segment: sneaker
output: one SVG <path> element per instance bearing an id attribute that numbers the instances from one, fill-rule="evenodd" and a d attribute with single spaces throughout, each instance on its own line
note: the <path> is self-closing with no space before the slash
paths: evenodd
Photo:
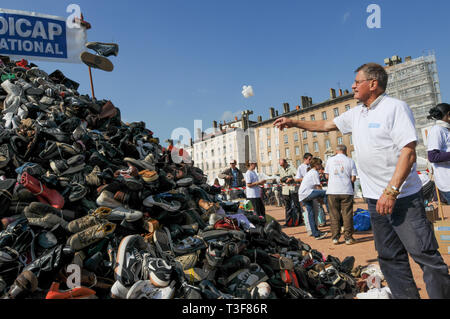
<path id="1" fill-rule="evenodd" d="M 225 257 L 226 251 L 226 247 L 224 243 L 211 241 L 206 251 L 206 258 L 208 265 L 212 267 L 216 267 L 222 265 L 222 263 Z"/>
<path id="2" fill-rule="evenodd" d="M 185 278 L 188 282 L 193 283 L 198 283 L 202 281 L 208 277 L 209 273 L 210 272 L 206 270 L 201 268 L 193 267 L 194 268 L 185 269 L 184 272 Z"/>
<path id="3" fill-rule="evenodd" d="M 172 267 L 164 259 L 158 258 L 153 258 L 148 254 L 144 254 L 143 271 L 143 278 L 150 281 L 155 287 L 166 287 L 169 285 L 172 274 Z"/>
<path id="4" fill-rule="evenodd" d="M 160 229 L 155 230 L 153 237 L 153 240 L 159 253 L 163 258 L 167 260 L 172 258 L 174 256 L 171 237 L 170 232 L 166 227 L 163 227 Z"/>
<path id="5" fill-rule="evenodd" d="M 125 237 L 124 237 L 120 243 L 117 253 L 116 262 L 116 266 L 114 270 L 114 275 L 116 280 L 120 281 L 124 286 L 128 287 L 132 285 L 137 281 L 141 279 L 141 272 L 143 268 L 143 259 L 142 252 L 147 250 L 147 244 L 144 240 L 140 235 L 130 235 Z"/>
<path id="6" fill-rule="evenodd" d="M 174 295 L 175 291 L 174 287 L 176 282 L 173 280 L 169 286 L 163 288 L 154 286 L 150 281 L 146 280 L 140 280 L 133 285 L 130 289 L 127 295 L 127 299 L 172 299 Z"/>
<path id="7" fill-rule="evenodd" d="M 80 55 L 81 61 L 90 67 L 100 69 L 109 72 L 113 71 L 114 67 L 114 65 L 105 57 L 104 57 L 97 55 L 92 54 L 88 52 L 82 52 Z"/>
<path id="8" fill-rule="evenodd" d="M 114 199 L 114 194 L 111 192 L 104 190 L 103 190 L 100 195 L 96 200 L 97 205 L 99 206 L 103 206 L 108 207 L 113 209 L 118 207 L 122 206 L 122 203 Z"/>
<path id="9" fill-rule="evenodd" d="M 346 245 L 352 245 L 356 243 L 357 241 L 353 238 L 349 238 L 351 239 L 346 239 L 345 242 Z"/>
<path id="10" fill-rule="evenodd" d="M 339 244 L 339 240 L 337 239 L 333 239 L 333 241 L 332 241 L 334 245 L 338 245 Z"/>
<path id="11" fill-rule="evenodd" d="M 181 264 L 182 268 L 185 269 L 193 268 L 197 264 L 199 256 L 200 251 L 196 251 L 196 252 L 191 253 L 175 257 L 175 261 Z"/>
<path id="12" fill-rule="evenodd" d="M 113 55 L 116 56 L 118 55 L 119 48 L 118 44 L 114 43 L 91 42 L 90 42 L 88 42 L 84 45 L 88 48 L 93 50 L 99 55 L 106 57 Z"/>
<path id="13" fill-rule="evenodd" d="M 126 299 L 129 291 L 129 288 L 126 287 L 118 280 L 117 279 L 111 288 L 110 293 L 111 291 L 111 298 L 114 299 Z"/>
<path id="14" fill-rule="evenodd" d="M 172 212 L 178 211 L 181 207 L 181 203 L 177 201 L 171 201 L 169 202 L 165 200 L 157 195 L 151 195 L 144 199 L 143 204 L 144 206 L 149 207 L 157 206 L 162 208 L 167 211 Z"/>
<path id="15" fill-rule="evenodd" d="M 66 243 L 71 247 L 72 251 L 78 251 L 95 243 L 99 241 L 114 232 L 116 225 L 110 222 L 106 222 L 101 224 L 90 227 L 69 237 Z"/>
<path id="16" fill-rule="evenodd" d="M 314 239 L 321 240 L 325 238 L 327 236 L 328 232 L 324 232 L 320 233 L 318 237 L 314 237 L 316 238 Z"/>
<path id="17" fill-rule="evenodd" d="M 93 211 L 92 213 L 82 217 L 69 222 L 68 226 L 68 230 L 72 233 L 77 233 L 95 225 L 104 222 L 110 214 L 112 209 L 107 207 L 100 207 Z"/>
<path id="18" fill-rule="evenodd" d="M 128 222 L 134 222 L 139 220 L 143 217 L 143 213 L 140 211 L 127 208 L 121 206 L 115 208 L 111 210 L 111 212 L 107 218 L 108 220 L 115 221 L 120 220 L 118 221 L 125 220 Z"/>
<path id="19" fill-rule="evenodd" d="M 147 170 L 147 169 L 139 172 L 139 174 L 146 183 L 151 183 L 157 181 L 159 177 L 158 173 L 155 171 Z"/>

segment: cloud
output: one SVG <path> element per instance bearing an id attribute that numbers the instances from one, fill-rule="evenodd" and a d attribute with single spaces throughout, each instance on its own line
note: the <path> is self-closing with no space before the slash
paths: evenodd
<path id="1" fill-rule="evenodd" d="M 240 118 L 242 110 L 239 110 L 233 113 L 232 111 L 225 111 L 222 115 L 220 119 L 220 121 L 228 121 L 235 120 L 233 119 L 237 116 L 239 118 Z"/>
<path id="2" fill-rule="evenodd" d="M 346 12 L 343 16 L 342 18 L 342 22 L 344 25 L 349 18 L 351 14 L 351 12 Z"/>

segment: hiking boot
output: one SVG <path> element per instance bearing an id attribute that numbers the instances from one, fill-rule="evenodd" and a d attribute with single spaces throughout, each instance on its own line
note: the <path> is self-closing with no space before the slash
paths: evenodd
<path id="1" fill-rule="evenodd" d="M 68 230 L 73 233 L 77 233 L 95 225 L 104 222 L 110 214 L 112 209 L 105 207 L 99 207 L 92 213 L 85 216 L 69 222 L 68 226 Z"/>
<path id="2" fill-rule="evenodd" d="M 114 67 L 114 65 L 105 57 L 104 57 L 97 55 L 92 54 L 88 52 L 82 52 L 80 55 L 81 61 L 90 67 L 100 69 L 109 72 L 113 71 Z"/>
<path id="3" fill-rule="evenodd" d="M 114 232 L 116 225 L 112 223 L 108 222 L 103 223 L 98 225 L 95 225 L 75 234 L 68 238 L 67 243 L 73 251 L 78 251 L 95 243 L 99 241 Z"/>
<path id="4" fill-rule="evenodd" d="M 116 56 L 118 55 L 119 48 L 118 44 L 114 43 L 91 42 L 90 42 L 88 42 L 84 45 L 88 48 L 93 50 L 99 55 L 106 57 L 113 55 Z"/>
<path id="5" fill-rule="evenodd" d="M 141 279 L 143 266 L 143 253 L 148 249 L 148 245 L 140 235 L 131 235 L 124 237 L 120 243 L 117 253 L 116 261 L 116 265 L 114 269 L 114 275 L 116 280 L 120 281 L 120 283 L 126 287 L 133 285 L 137 281 Z"/>
<path id="6" fill-rule="evenodd" d="M 158 258 L 153 258 L 148 254 L 143 254 L 143 265 L 142 276 L 145 280 L 149 280 L 154 286 L 159 287 L 165 287 L 169 285 L 172 274 L 172 267 L 164 259 Z"/>
<path id="7" fill-rule="evenodd" d="M 133 285 L 129 290 L 127 295 L 127 299 L 172 299 L 174 295 L 175 291 L 174 287 L 176 283 L 174 280 L 169 286 L 163 288 L 157 287 L 153 285 L 147 280 L 140 280 Z"/>

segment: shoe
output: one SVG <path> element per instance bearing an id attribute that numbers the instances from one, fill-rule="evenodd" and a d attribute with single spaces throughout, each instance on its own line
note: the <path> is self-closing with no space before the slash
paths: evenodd
<path id="1" fill-rule="evenodd" d="M 159 253 L 161 257 L 169 261 L 174 257 L 173 246 L 170 234 L 170 231 L 165 227 L 162 228 L 155 231 L 153 236 L 153 240 Z"/>
<path id="2" fill-rule="evenodd" d="M 80 200 L 84 198 L 88 192 L 88 189 L 84 186 L 81 184 L 75 182 L 70 185 L 69 203 L 70 202 L 75 202 Z"/>
<path id="3" fill-rule="evenodd" d="M 206 244 L 203 240 L 196 236 L 191 236 L 184 239 L 173 245 L 173 252 L 178 256 L 187 254 L 195 252 L 203 249 L 206 248 Z M 172 234 L 170 238 L 173 238 Z"/>
<path id="4" fill-rule="evenodd" d="M 67 160 L 58 160 L 50 161 L 50 166 L 55 173 L 59 176 L 70 175 L 79 172 L 83 170 L 85 166 L 85 160 L 84 156 L 80 154 L 81 155 L 76 155 L 72 157 Z"/>
<path id="5" fill-rule="evenodd" d="M 251 294 L 252 299 L 268 299 L 270 295 L 271 291 L 271 286 L 266 282 L 260 282 L 256 287 L 252 289 Z"/>
<path id="6" fill-rule="evenodd" d="M 20 179 L 20 183 L 26 188 L 32 192 L 37 197 L 40 202 L 47 203 L 54 207 L 54 208 L 61 209 L 64 207 L 64 199 L 59 192 L 53 189 L 49 188 L 31 175 L 30 176 L 27 172 L 23 172 Z"/>
<path id="7" fill-rule="evenodd" d="M 127 295 L 127 299 L 172 299 L 174 295 L 175 291 L 174 287 L 176 282 L 173 280 L 169 286 L 163 288 L 154 286 L 150 281 L 146 280 L 140 280 L 133 285 L 129 290 Z"/>
<path id="8" fill-rule="evenodd" d="M 21 273 L 16 279 L 13 284 L 10 288 L 7 294 L 8 299 L 16 299 L 25 297 L 29 294 L 34 292 L 38 286 L 38 280 L 36 276 L 33 272 L 26 270 Z"/>
<path id="9" fill-rule="evenodd" d="M 24 214 L 27 219 L 29 224 L 34 226 L 38 226 L 46 229 L 50 229 L 57 225 L 61 225 L 66 230 L 68 226 L 68 222 L 63 219 L 60 215 L 61 215 L 60 211 L 49 205 L 43 203 L 37 202 L 32 202 L 28 206 L 24 208 Z"/>
<path id="10" fill-rule="evenodd" d="M 111 214 L 111 208 L 105 207 L 99 207 L 92 213 L 82 217 L 74 220 L 68 223 L 68 230 L 72 233 L 77 233 L 82 231 L 88 228 L 106 221 L 108 216 Z"/>
<path id="11" fill-rule="evenodd" d="M 88 48 L 93 50 L 99 55 L 106 57 L 113 55 L 116 56 L 118 55 L 119 48 L 118 44 L 112 43 L 92 42 L 88 42 L 84 45 Z"/>
<path id="12" fill-rule="evenodd" d="M 185 269 L 184 272 L 185 279 L 190 283 L 198 283 L 206 279 L 208 276 L 210 272 L 206 270 L 201 268 L 193 267 L 194 268 Z"/>
<path id="13" fill-rule="evenodd" d="M 339 244 L 339 240 L 337 239 L 333 239 L 332 242 L 334 245 L 338 245 Z"/>
<path id="14" fill-rule="evenodd" d="M 175 262 L 176 262 L 180 263 L 183 269 L 187 269 L 195 267 L 198 261 L 200 251 L 196 251 L 196 252 L 191 253 L 175 257 Z"/>
<path id="15" fill-rule="evenodd" d="M 147 169 L 139 172 L 139 174 L 146 183 L 151 183 L 157 181 L 159 177 L 158 173 L 155 171 L 147 170 Z"/>
<path id="16" fill-rule="evenodd" d="M 158 258 L 153 258 L 148 254 L 144 254 L 143 259 L 143 269 L 142 273 L 145 280 L 150 280 L 151 284 L 157 287 L 166 287 L 169 285 L 172 274 L 172 267 L 164 259 Z"/>
<path id="17" fill-rule="evenodd" d="M 90 227 L 82 231 L 75 234 L 68 238 L 67 243 L 73 251 L 78 251 L 95 243 L 99 241 L 114 232 L 116 225 L 112 223 L 108 222 L 104 222 L 104 223 Z"/>
<path id="18" fill-rule="evenodd" d="M 349 238 L 351 239 L 346 239 L 345 242 L 346 245 L 352 245 L 358 242 L 353 238 Z"/>
<path id="19" fill-rule="evenodd" d="M 144 199 L 143 204 L 144 206 L 149 207 L 157 206 L 162 208 L 167 211 L 172 212 L 178 211 L 181 207 L 181 203 L 177 201 L 171 201 L 169 202 L 157 195 L 151 195 Z"/>
<path id="20" fill-rule="evenodd" d="M 112 299 L 126 299 L 128 294 L 129 288 L 125 287 L 119 280 L 116 280 L 114 284 L 112 286 L 110 290 Z"/>
<path id="21" fill-rule="evenodd" d="M 126 287 L 130 287 L 136 282 L 141 279 L 141 274 L 143 267 L 143 256 L 142 252 L 146 251 L 148 247 L 147 244 L 140 235 L 129 235 L 122 239 L 119 245 L 116 258 L 116 265 L 114 269 L 114 274 L 115 280 L 117 280 Z"/>
<path id="22" fill-rule="evenodd" d="M 114 209 L 115 208 L 122 206 L 122 203 L 114 199 L 114 195 L 113 193 L 106 190 L 103 190 L 100 195 L 96 200 L 96 202 L 98 206 L 102 206 Z"/>
<path id="23" fill-rule="evenodd" d="M 65 291 L 60 291 L 59 289 L 59 285 L 61 285 L 57 282 L 53 282 L 48 293 L 47 294 L 45 299 L 96 299 L 98 298 L 95 291 L 85 287 L 78 287 Z"/>
<path id="24" fill-rule="evenodd" d="M 203 280 L 200 284 L 199 286 L 201 289 L 202 294 L 207 298 L 205 299 L 234 299 L 234 296 L 229 294 L 224 293 L 217 289 L 214 285 L 210 280 Z"/>
<path id="25" fill-rule="evenodd" d="M 208 247 L 206 251 L 206 258 L 207 262 L 210 267 L 214 268 L 221 265 L 225 257 L 226 251 L 225 247 L 226 247 L 223 243 L 219 242 L 215 242 L 214 241 L 210 242 Z"/>
<path id="26" fill-rule="evenodd" d="M 316 238 L 314 239 L 321 240 L 325 238 L 327 236 L 328 232 L 324 232 L 320 233 L 318 237 L 314 237 Z"/>
<path id="27" fill-rule="evenodd" d="M 105 57 L 104 57 L 97 55 L 92 54 L 88 52 L 82 52 L 80 55 L 81 61 L 90 67 L 100 69 L 109 72 L 113 71 L 114 67 L 114 65 Z"/>

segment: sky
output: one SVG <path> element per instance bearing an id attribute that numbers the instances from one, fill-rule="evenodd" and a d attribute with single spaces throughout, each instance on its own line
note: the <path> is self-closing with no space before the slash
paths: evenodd
<path id="1" fill-rule="evenodd" d="M 66 10 L 70 4 L 77 4 L 92 28 L 87 31 L 88 41 L 113 42 L 119 44 L 119 55 L 108 57 L 114 65 L 113 73 L 92 68 L 96 99 L 110 99 L 121 111 L 123 122 L 144 121 L 165 146 L 164 140 L 171 137 L 176 128 L 186 128 L 194 136 L 194 120 L 201 120 L 203 130 L 210 128 L 213 121 L 231 120 L 247 109 L 255 112 L 249 118 L 256 121 L 258 114 L 265 120 L 269 118 L 269 108 L 274 107 L 282 113 L 284 103 L 290 103 L 291 110 L 301 103 L 301 96 L 311 96 L 314 104 L 329 99 L 329 88 L 351 90 L 355 69 L 364 63 L 373 62 L 383 64 L 384 58 L 395 56 L 416 58 L 431 50 L 435 51 L 443 103 L 449 101 L 450 75 L 450 51 L 449 30 L 450 1 L 442 0 L 418 1 L 343 0 L 339 1 L 331 0 L 302 1 L 298 0 L 218 0 L 77 1 L 57 1 L 51 0 L 30 1 L 16 0 L 8 4 L 2 3 L 3 8 L 30 11 L 64 17 L 71 15 Z M 56 63 L 32 61 L 49 73 L 59 68 L 67 77 L 80 83 L 79 93 L 91 95 L 88 68 L 83 64 Z M 371 3 L 380 6 L 380 28 L 369 28 L 366 21 L 375 12 L 366 10 Z M 252 85 L 255 95 L 246 99 L 241 93 L 243 85 Z"/>

